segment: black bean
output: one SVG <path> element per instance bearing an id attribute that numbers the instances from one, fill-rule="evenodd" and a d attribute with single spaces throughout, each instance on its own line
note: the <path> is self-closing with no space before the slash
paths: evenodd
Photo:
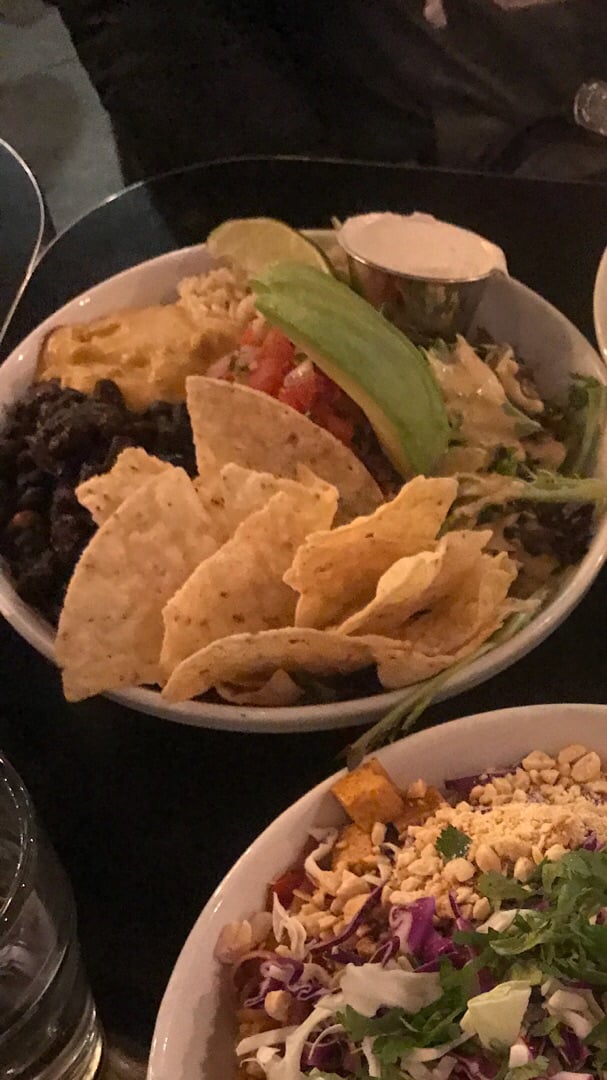
<path id="1" fill-rule="evenodd" d="M 151 453 L 155 444 L 156 434 L 156 429 L 155 422 L 151 419 L 141 417 L 137 417 L 130 427 L 130 433 L 134 443 L 141 446 Z"/>
<path id="2" fill-rule="evenodd" d="M 104 379 L 97 382 L 92 394 L 92 399 L 125 410 L 126 406 L 123 394 L 117 384 L 108 379 Z"/>
<path id="3" fill-rule="evenodd" d="M 39 511 L 45 509 L 49 501 L 49 496 L 43 487 L 38 487 L 34 486 L 28 488 L 19 495 L 17 502 L 18 509 Z"/>
<path id="4" fill-rule="evenodd" d="M 102 464 L 101 466 L 96 463 L 91 464 L 86 463 L 81 466 L 78 475 L 78 484 L 82 483 L 88 480 L 104 471 Z"/>
<path id="5" fill-rule="evenodd" d="M 19 471 L 31 471 L 35 466 L 33 459 L 29 450 L 30 449 L 26 447 L 17 453 L 16 460 L 16 466 Z"/>
<path id="6" fill-rule="evenodd" d="M 397 844 L 399 840 L 399 833 L 397 828 L 392 821 L 386 824 L 386 829 L 384 839 L 385 843 Z"/>
<path id="7" fill-rule="evenodd" d="M 160 419 L 170 415 L 171 407 L 170 403 L 158 401 L 152 404 L 144 411 L 143 416 L 155 423 Z"/>
<path id="8" fill-rule="evenodd" d="M 72 488 L 65 485 L 56 487 L 52 497 L 51 510 L 52 515 L 58 515 L 72 512 L 77 504 L 77 499 Z"/>
<path id="9" fill-rule="evenodd" d="M 0 468 L 9 463 L 16 464 L 16 459 L 21 449 L 20 441 L 7 435 L 0 436 Z"/>
<path id="10" fill-rule="evenodd" d="M 50 533 L 52 548 L 61 555 L 70 555 L 81 547 L 83 539 L 88 539 L 88 530 L 83 524 L 79 517 L 74 514 L 64 514 L 51 518 Z"/>
<path id="11" fill-rule="evenodd" d="M 128 435 L 118 435 L 113 438 L 103 459 L 101 466 L 97 471 L 101 473 L 109 471 L 114 465 L 118 457 L 122 451 L 133 446 L 133 441 Z"/>
<path id="12" fill-rule="evenodd" d="M 526 551 L 532 555 L 548 554 L 554 556 L 563 566 L 576 564 L 587 551 L 592 537 L 594 522 L 594 507 L 590 504 L 536 504 L 532 508 L 527 507 L 521 510 L 515 523 L 507 529 L 506 539 L 518 538 Z"/>
<path id="13" fill-rule="evenodd" d="M 22 570 L 16 578 L 15 583 L 16 590 L 25 602 L 44 609 L 55 589 L 56 564 L 52 552 L 47 550 L 34 559 L 27 568 Z"/>
<path id="14" fill-rule="evenodd" d="M 17 476 L 16 483 L 17 491 L 22 492 L 32 487 L 36 487 L 43 483 L 44 477 L 42 470 L 35 468 L 29 471 L 20 473 Z"/>
<path id="15" fill-rule="evenodd" d="M 32 384 L 26 392 L 25 399 L 26 403 L 35 403 L 39 405 L 46 400 L 55 400 L 71 392 L 62 389 L 59 379 L 51 379 Z M 79 393 L 77 390 L 72 393 Z"/>
<path id="16" fill-rule="evenodd" d="M 40 554 L 46 550 L 48 546 L 48 538 L 45 532 L 42 528 L 22 529 L 14 538 L 14 548 L 21 560 L 26 557 L 29 559 Z"/>
<path id="17" fill-rule="evenodd" d="M 56 379 L 30 386 L 19 402 L 5 413 L 0 439 L 0 553 L 8 562 L 21 596 L 56 623 L 66 587 L 77 559 L 96 528 L 89 513 L 77 501 L 74 490 L 78 483 L 111 468 L 122 449 L 136 445 L 195 475 L 195 453 L 186 405 L 157 402 L 141 413 L 130 412 L 118 387 L 110 380 L 101 380 L 91 395 L 60 386 Z"/>
<path id="18" fill-rule="evenodd" d="M 8 529 L 11 533 L 16 533 L 24 529 L 29 529 L 38 526 L 42 523 L 41 515 L 34 511 L 23 509 L 15 513 L 9 522 Z"/>

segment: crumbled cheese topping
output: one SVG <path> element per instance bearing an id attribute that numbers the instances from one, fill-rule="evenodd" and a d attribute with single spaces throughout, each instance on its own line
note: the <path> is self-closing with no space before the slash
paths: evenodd
<path id="1" fill-rule="evenodd" d="M 480 873 L 491 870 L 512 876 L 524 883 L 543 859 L 554 861 L 582 845 L 590 832 L 601 842 L 607 841 L 607 805 L 602 804 L 607 792 L 607 778 L 602 771 L 599 755 L 581 745 L 572 743 L 553 758 L 541 751 L 535 751 L 526 756 L 519 767 L 503 775 L 489 775 L 472 789 L 468 802 L 441 807 L 422 824 L 409 826 L 407 836 L 414 842 L 397 856 L 394 872 L 384 890 L 384 899 L 391 903 L 406 904 L 427 895 L 435 896 L 438 915 L 452 915 L 449 894 L 453 894 L 465 917 L 477 920 L 488 917 L 490 905 L 473 887 Z M 444 861 L 435 847 L 439 835 L 449 824 L 470 837 L 470 846 L 465 857 Z"/>

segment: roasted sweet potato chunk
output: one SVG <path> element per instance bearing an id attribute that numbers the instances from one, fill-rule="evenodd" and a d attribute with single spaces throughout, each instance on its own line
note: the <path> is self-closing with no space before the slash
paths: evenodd
<path id="1" fill-rule="evenodd" d="M 397 821 L 403 813 L 405 808 L 403 797 L 377 759 L 371 759 L 352 772 L 339 779 L 333 786 L 332 791 L 354 823 L 365 832 L 370 833 L 374 824 L 378 822 L 386 823 L 390 821 Z"/>

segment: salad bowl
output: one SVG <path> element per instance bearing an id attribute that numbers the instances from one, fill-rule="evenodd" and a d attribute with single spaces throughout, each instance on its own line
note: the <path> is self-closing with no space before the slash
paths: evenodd
<path id="1" fill-rule="evenodd" d="M 244 853 L 208 901 L 182 949 L 170 979 L 157 1018 L 147 1080 L 217 1080 L 234 1072 L 234 1009 L 228 975 L 213 955 L 222 927 L 248 917 L 265 906 L 268 885 L 296 863 L 312 830 L 341 826 L 348 819 L 330 792 L 341 773 L 322 782 L 277 818 Z M 510 708 L 464 718 L 411 735 L 379 751 L 376 757 L 399 788 L 420 778 L 440 789 L 449 780 L 507 768 L 537 749 L 553 755 L 574 741 L 594 750 L 604 761 L 607 754 L 607 705 L 560 704 Z"/>
<path id="2" fill-rule="evenodd" d="M 505 275 L 496 275 L 488 279 L 468 332 L 485 331 L 496 341 L 508 342 L 516 354 L 524 357 L 542 396 L 549 401 L 562 401 L 572 372 L 606 383 L 607 375 L 601 360 L 583 336 L 562 314 L 523 284 Z M 59 326 L 98 318 L 121 308 L 167 303 L 174 299 L 178 282 L 185 276 L 208 271 L 214 264 L 204 243 L 157 257 L 99 284 L 67 304 L 31 333 L 4 363 L 0 372 L 0 407 L 6 409 L 20 397 L 34 378 L 39 350 L 50 331 Z M 230 704 L 194 700 L 171 705 L 155 691 L 143 688 L 114 691 L 109 696 L 133 709 L 191 725 L 249 731 L 274 731 L 315 730 L 370 723 L 385 714 L 393 705 L 415 698 L 419 686 L 341 701 L 310 705 L 263 706 Z M 480 683 L 513 664 L 553 632 L 579 602 L 598 574 L 607 553 L 607 519 L 601 516 L 589 549 L 579 564 L 564 573 L 557 591 L 522 630 L 447 676 L 437 693 L 438 698 L 451 697 Z M 0 570 L 0 612 L 25 639 L 47 658 L 54 660 L 54 633 L 50 626 L 18 597 L 7 574 Z M 596 476 L 607 478 L 607 444 L 603 436 L 597 457 Z M 328 243 L 328 233 L 311 231 L 310 237 L 320 243 Z"/>

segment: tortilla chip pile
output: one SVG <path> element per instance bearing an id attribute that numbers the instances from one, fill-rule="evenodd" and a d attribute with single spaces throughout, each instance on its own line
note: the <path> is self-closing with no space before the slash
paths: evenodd
<path id="1" fill-rule="evenodd" d="M 327 678 L 374 666 L 384 688 L 405 687 L 429 677 L 472 653 L 500 627 L 513 607 L 507 596 L 518 569 L 506 553 L 487 554 L 490 531 L 457 530 L 438 537 L 457 492 L 456 478 L 414 478 L 387 504 L 363 464 L 329 433 L 271 397 L 243 386 L 195 376 L 186 383 L 199 475 L 196 479 L 139 449 L 125 449 L 110 472 L 83 483 L 76 493 L 99 527 L 74 570 L 59 623 L 55 649 L 67 699 L 76 701 L 103 691 L 157 684 L 168 702 L 186 701 L 214 688 L 225 701 L 262 706 L 293 704 L 302 696 L 302 676 Z"/>

